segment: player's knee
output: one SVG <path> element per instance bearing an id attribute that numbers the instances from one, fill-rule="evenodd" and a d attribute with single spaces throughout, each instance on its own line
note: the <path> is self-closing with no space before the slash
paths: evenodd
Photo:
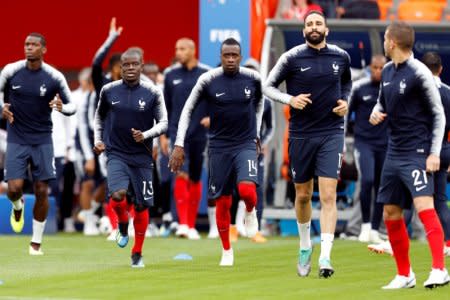
<path id="1" fill-rule="evenodd" d="M 256 197 L 256 186 L 254 183 L 250 182 L 248 183 L 239 183 L 238 185 L 238 189 L 240 197 L 245 200 L 250 199 L 252 199 Z"/>
<path id="2" fill-rule="evenodd" d="M 35 184 L 35 192 L 36 200 L 42 200 L 47 199 L 48 193 L 48 184 L 41 182 L 39 182 Z"/>
<path id="3" fill-rule="evenodd" d="M 402 211 L 397 208 L 392 206 L 386 205 L 385 204 L 383 211 L 383 216 L 384 220 L 394 220 L 401 219 L 402 217 Z"/>
<path id="4" fill-rule="evenodd" d="M 146 210 L 147 209 L 149 208 L 146 205 L 142 204 L 137 204 L 135 205 L 134 206 L 134 210 L 138 212 L 141 212 Z"/>
<path id="5" fill-rule="evenodd" d="M 296 194 L 296 202 L 297 202 L 302 205 L 306 205 L 307 204 L 311 201 L 312 195 L 311 193 L 302 191 L 297 191 Z"/>
<path id="6" fill-rule="evenodd" d="M 111 195 L 111 199 L 114 201 L 121 201 L 125 198 L 126 194 L 126 190 L 118 190 L 120 191 L 113 192 Z"/>

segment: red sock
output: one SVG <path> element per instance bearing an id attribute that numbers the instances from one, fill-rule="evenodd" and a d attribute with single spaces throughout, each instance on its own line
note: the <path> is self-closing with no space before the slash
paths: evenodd
<path id="1" fill-rule="evenodd" d="M 141 254 L 142 252 L 143 244 L 145 239 L 145 235 L 149 222 L 149 216 L 148 209 L 144 209 L 143 211 L 136 211 L 135 209 L 135 215 L 133 223 L 134 224 L 135 236 L 134 244 L 132 249 L 132 253 L 137 253 Z"/>
<path id="2" fill-rule="evenodd" d="M 135 211 L 134 206 L 135 205 L 127 203 L 127 210 L 131 219 L 132 217 L 134 220 L 135 215 Z"/>
<path id="3" fill-rule="evenodd" d="M 247 212 L 251 212 L 256 205 L 257 200 L 256 185 L 253 183 L 239 183 L 238 185 L 238 189 L 240 197 L 240 198 L 244 200 L 246 207 Z"/>
<path id="4" fill-rule="evenodd" d="M 104 209 L 107 216 L 108 217 L 111 224 L 113 230 L 116 230 L 118 227 L 118 218 L 112 207 L 113 206 L 109 203 L 107 203 L 104 205 Z M 110 201 L 112 201 L 111 199 Z"/>
<path id="5" fill-rule="evenodd" d="M 128 221 L 127 203 L 125 198 L 124 198 L 120 201 L 116 201 L 111 198 L 109 200 L 112 208 L 116 214 L 120 223 L 127 223 Z"/>
<path id="6" fill-rule="evenodd" d="M 439 269 L 444 269 L 445 265 L 444 261 L 443 246 L 444 236 L 442 226 L 436 213 L 435 209 L 427 209 L 418 213 L 419 218 L 424 226 L 427 237 L 428 242 L 432 257 L 432 268 Z"/>
<path id="7" fill-rule="evenodd" d="M 187 225 L 188 223 L 188 215 L 189 201 L 188 180 L 184 178 L 180 177 L 176 177 L 175 181 L 174 192 L 174 197 L 175 199 L 178 216 L 180 226 L 182 224 Z"/>
<path id="8" fill-rule="evenodd" d="M 397 271 L 398 275 L 408 276 L 410 272 L 409 249 L 409 239 L 405 223 L 403 218 L 398 220 L 385 220 L 385 223 L 388 234 L 389 239 L 393 252 L 397 267 Z"/>
<path id="9" fill-rule="evenodd" d="M 202 185 L 200 181 L 196 182 L 190 181 L 189 186 L 189 199 L 188 220 L 188 224 L 189 228 L 195 228 L 198 210 L 201 199 Z"/>
<path id="10" fill-rule="evenodd" d="M 230 210 L 232 202 L 232 198 L 230 194 L 226 196 L 220 196 L 216 201 L 216 220 L 219 233 L 222 244 L 224 250 L 229 250 L 231 247 L 230 242 L 229 231 L 231 219 Z"/>

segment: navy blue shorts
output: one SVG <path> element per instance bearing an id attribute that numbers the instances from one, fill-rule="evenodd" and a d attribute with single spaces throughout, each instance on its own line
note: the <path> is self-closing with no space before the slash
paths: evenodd
<path id="1" fill-rule="evenodd" d="M 184 145 L 184 149 L 185 157 L 184 163 L 180 170 L 181 172 L 185 172 L 189 175 L 189 179 L 197 183 L 201 178 L 203 164 L 206 144 L 207 140 L 204 140 L 193 140 L 185 141 Z M 173 146 L 175 141 L 173 139 L 171 145 Z"/>
<path id="2" fill-rule="evenodd" d="M 304 183 L 314 178 L 313 176 L 333 178 L 339 179 L 342 162 L 344 142 L 344 135 L 342 134 L 307 138 L 302 138 L 296 139 L 290 138 L 288 148 L 290 164 L 290 168 L 292 173 L 294 183 Z"/>
<path id="3" fill-rule="evenodd" d="M 430 173 L 426 173 L 426 156 L 416 156 L 390 157 L 389 154 L 386 158 L 383 168 L 377 202 L 385 204 L 397 205 L 405 209 L 410 209 L 414 198 L 421 196 L 433 196 L 434 188 L 433 178 Z"/>
<path id="4" fill-rule="evenodd" d="M 237 183 L 244 181 L 251 181 L 258 185 L 258 169 L 256 149 L 253 150 L 249 149 L 241 149 L 239 150 L 235 150 L 224 152 L 209 151 L 209 199 L 216 199 L 223 195 L 231 195 L 232 192 Z"/>
<path id="5" fill-rule="evenodd" d="M 154 193 L 152 177 L 153 171 L 152 166 L 146 167 L 140 167 L 132 166 L 115 157 L 108 157 L 107 164 L 107 171 L 108 175 L 107 179 L 109 195 L 120 190 L 127 190 L 127 192 L 134 195 L 133 199 L 134 205 L 141 205 L 145 207 L 149 207 L 153 205 L 153 197 Z M 134 191 L 130 191 L 131 188 Z"/>
<path id="6" fill-rule="evenodd" d="M 7 143 L 7 147 L 5 157 L 5 166 L 4 171 L 5 181 L 16 179 L 28 179 L 28 165 L 30 165 L 32 177 L 33 181 L 39 180 L 40 181 L 46 181 L 56 178 L 56 172 L 53 148 L 53 144 L 31 145 L 26 145 L 11 143 Z"/>

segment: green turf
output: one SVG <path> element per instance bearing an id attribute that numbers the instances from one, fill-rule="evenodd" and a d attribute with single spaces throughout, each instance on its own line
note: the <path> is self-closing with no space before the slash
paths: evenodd
<path id="1" fill-rule="evenodd" d="M 379 288 L 392 279 L 395 273 L 394 261 L 390 256 L 370 254 L 362 243 L 336 240 L 333 250 L 332 262 L 336 272 L 330 280 L 318 279 L 316 262 L 319 254 L 319 246 L 313 254 L 313 269 L 309 278 L 299 278 L 296 274 L 296 260 L 298 240 L 294 238 L 271 238 L 267 244 L 255 244 L 241 238 L 233 247 L 235 254 L 235 267 L 222 269 L 218 266 L 221 248 L 218 240 L 189 241 L 170 238 L 146 239 L 144 254 L 146 269 L 130 269 L 130 245 L 124 249 L 118 248 L 114 242 L 107 242 L 104 237 L 84 237 L 80 235 L 59 234 L 55 236 L 45 236 L 44 257 L 30 257 L 27 253 L 29 237 L 1 236 L 0 267 L 0 299 L 188 299 L 325 299 L 409 299 L 450 299 L 450 286 L 430 291 L 423 288 L 423 282 L 428 276 L 430 260 L 426 243 L 412 242 L 411 255 L 418 286 L 414 289 L 397 291 L 383 291 Z M 172 259 L 178 253 L 188 253 L 194 257 L 193 261 L 176 261 Z"/>

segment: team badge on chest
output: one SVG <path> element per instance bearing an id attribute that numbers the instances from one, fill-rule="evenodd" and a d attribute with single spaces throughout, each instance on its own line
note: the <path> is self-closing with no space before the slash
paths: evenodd
<path id="1" fill-rule="evenodd" d="M 139 99 L 138 104 L 139 102 L 139 110 L 141 111 L 145 110 L 145 107 L 146 103 L 143 99 Z"/>
<path id="2" fill-rule="evenodd" d="M 251 90 L 247 87 L 246 86 L 244 90 L 245 98 L 247 99 L 251 98 Z"/>
<path id="3" fill-rule="evenodd" d="M 45 84 L 42 84 L 40 87 L 40 96 L 43 97 L 45 96 L 47 89 Z"/>

